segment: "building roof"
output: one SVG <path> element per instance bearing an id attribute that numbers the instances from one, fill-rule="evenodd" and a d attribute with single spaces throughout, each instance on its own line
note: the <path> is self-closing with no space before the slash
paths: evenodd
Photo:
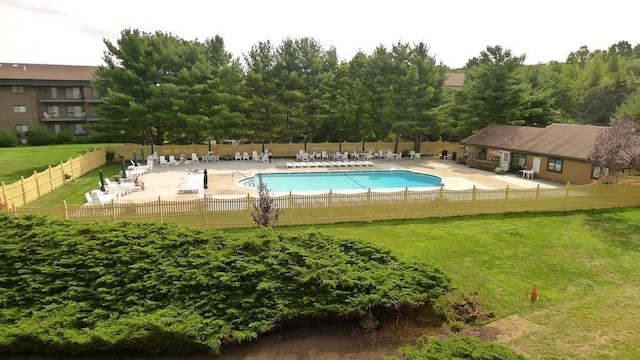
<path id="1" fill-rule="evenodd" d="M 585 125 L 565 124 L 552 124 L 544 128 L 492 124 L 462 140 L 462 144 L 491 147 L 517 152 L 539 154 L 584 160 L 588 158 L 590 147 L 594 144 L 599 133 L 607 127 Z"/>
<path id="2" fill-rule="evenodd" d="M 41 80 L 74 81 L 89 81 L 97 69 L 96 66 L 55 65 L 37 64 L 1 63 L 0 63 L 0 79 L 5 80 Z"/>
<path id="3" fill-rule="evenodd" d="M 460 87 L 464 85 L 465 78 L 465 74 L 463 73 L 456 73 L 452 72 L 446 74 L 445 84 L 446 86 L 455 87 Z"/>

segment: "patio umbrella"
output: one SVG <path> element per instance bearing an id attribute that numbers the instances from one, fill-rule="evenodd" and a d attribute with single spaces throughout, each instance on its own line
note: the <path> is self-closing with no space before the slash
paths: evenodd
<path id="1" fill-rule="evenodd" d="M 362 151 L 365 151 L 365 141 L 363 138 L 362 143 Z"/>
<path id="2" fill-rule="evenodd" d="M 99 170 L 100 184 L 100 189 L 103 193 L 104 192 L 106 191 L 105 186 L 106 183 L 105 182 L 104 176 L 102 170 L 102 169 Z"/>
<path id="3" fill-rule="evenodd" d="M 137 155 L 136 157 L 136 152 L 134 149 L 133 154 L 133 161 L 135 166 L 138 166 Z"/>
<path id="4" fill-rule="evenodd" d="M 155 153 L 154 152 L 154 144 L 155 143 L 151 142 L 151 154 Z"/>
<path id="5" fill-rule="evenodd" d="M 342 141 L 339 141 L 339 152 L 342 152 Z"/>
<path id="6" fill-rule="evenodd" d="M 127 178 L 126 173 L 126 165 L 124 160 L 122 160 L 122 166 L 121 164 L 122 169 L 121 170 L 122 174 L 121 178 L 124 179 L 126 179 Z"/>
<path id="7" fill-rule="evenodd" d="M 307 142 L 305 139 L 304 144 L 304 149 L 306 152 L 307 148 Z"/>
<path id="8" fill-rule="evenodd" d="M 211 153 L 211 141 L 209 138 L 208 145 L 208 152 Z"/>
<path id="9" fill-rule="evenodd" d="M 262 146 L 262 153 L 266 152 L 265 151 L 265 145 L 263 141 Z"/>
<path id="10" fill-rule="evenodd" d="M 208 174 L 207 169 L 204 169 L 203 186 L 203 187 L 205 190 L 208 189 Z"/>
<path id="11" fill-rule="evenodd" d="M 145 158 L 144 148 L 141 148 L 141 157 L 143 161 Z"/>

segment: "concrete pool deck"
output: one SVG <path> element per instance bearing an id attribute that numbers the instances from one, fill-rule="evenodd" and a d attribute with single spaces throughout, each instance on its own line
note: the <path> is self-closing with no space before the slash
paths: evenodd
<path id="1" fill-rule="evenodd" d="M 498 175 L 492 172 L 468 167 L 450 160 L 442 160 L 435 158 L 424 158 L 420 160 L 401 160 L 397 161 L 379 160 L 374 160 L 375 165 L 367 167 L 341 167 L 287 168 L 286 164 L 291 159 L 276 159 L 271 163 L 261 163 L 250 161 L 227 161 L 200 163 L 185 166 L 167 167 L 154 166 L 153 172 L 143 176 L 146 191 L 140 191 L 129 194 L 121 198 L 122 203 L 146 202 L 160 199 L 170 201 L 192 200 L 197 198 L 196 193 L 178 193 L 178 188 L 180 181 L 187 173 L 186 169 L 207 170 L 209 177 L 207 194 L 217 197 L 233 197 L 244 196 L 248 194 L 255 195 L 257 191 L 237 186 L 235 182 L 245 177 L 249 177 L 259 172 L 265 173 L 276 172 L 306 172 L 329 171 L 362 170 L 407 170 L 434 175 L 441 177 L 447 190 L 463 190 L 470 189 L 474 186 L 478 189 L 502 189 L 508 186 L 512 189 L 522 189 L 539 187 L 544 188 L 555 188 L 565 185 L 537 179 L 527 179 L 511 174 Z"/>

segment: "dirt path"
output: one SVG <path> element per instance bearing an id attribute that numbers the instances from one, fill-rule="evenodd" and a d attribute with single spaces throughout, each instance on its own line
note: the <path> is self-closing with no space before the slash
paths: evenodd
<path id="1" fill-rule="evenodd" d="M 435 327 L 427 321 L 416 319 L 411 319 L 399 324 L 392 322 L 384 322 L 378 330 L 365 330 L 355 323 L 302 327 L 266 335 L 255 341 L 234 347 L 223 349 L 221 353 L 215 360 L 296 360 L 300 359 L 315 360 L 374 360 L 393 355 L 400 357 L 396 350 L 402 345 L 413 341 L 422 335 L 447 336 L 447 331 L 440 327 Z"/>

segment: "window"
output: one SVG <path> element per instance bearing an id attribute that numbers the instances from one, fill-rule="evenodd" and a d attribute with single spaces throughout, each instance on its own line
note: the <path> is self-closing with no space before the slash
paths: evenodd
<path id="1" fill-rule="evenodd" d="M 487 158 L 487 150 L 488 149 L 479 147 L 475 150 L 477 151 L 476 158 L 480 160 L 486 160 Z"/>
<path id="2" fill-rule="evenodd" d="M 606 168 L 602 168 L 598 166 L 594 166 L 592 167 L 591 178 L 594 179 L 599 179 L 608 175 L 609 169 L 605 167 Z"/>
<path id="3" fill-rule="evenodd" d="M 57 99 L 57 90 L 59 90 L 55 87 L 50 87 L 46 89 L 46 98 L 51 99 Z"/>
<path id="4" fill-rule="evenodd" d="M 555 158 L 550 158 L 549 157 L 548 162 L 547 170 L 551 172 L 555 172 L 562 173 L 563 161 L 564 160 Z"/>
<path id="5" fill-rule="evenodd" d="M 24 105 L 14 105 L 13 108 L 14 113 L 26 113 L 26 106 Z"/>
<path id="6" fill-rule="evenodd" d="M 49 124 L 48 126 L 49 130 L 55 134 L 58 134 L 60 131 L 60 125 L 58 124 Z"/>
<path id="7" fill-rule="evenodd" d="M 101 98 L 100 95 L 95 88 L 91 88 L 92 99 L 99 99 Z"/>
<path id="8" fill-rule="evenodd" d="M 19 124 L 15 126 L 16 131 L 19 132 L 24 133 L 28 131 L 28 125 L 24 124 Z"/>
<path id="9" fill-rule="evenodd" d="M 49 116 L 50 117 L 54 118 L 58 118 L 59 116 L 59 107 L 57 106 L 47 106 L 47 112 Z"/>
<path id="10" fill-rule="evenodd" d="M 83 124 L 68 124 L 67 129 L 75 134 L 80 134 L 84 133 Z"/>
<path id="11" fill-rule="evenodd" d="M 24 86 L 11 86 L 11 93 L 16 94 L 20 94 L 24 93 Z"/>
<path id="12" fill-rule="evenodd" d="M 71 87 L 69 88 L 65 88 L 65 98 L 70 99 L 81 99 L 81 91 L 80 87 Z"/>
<path id="13" fill-rule="evenodd" d="M 80 106 L 67 106 L 67 110 L 66 108 L 67 113 L 67 117 L 71 118 L 72 117 L 80 117 L 84 116 L 84 113 L 82 111 L 82 107 Z"/>

